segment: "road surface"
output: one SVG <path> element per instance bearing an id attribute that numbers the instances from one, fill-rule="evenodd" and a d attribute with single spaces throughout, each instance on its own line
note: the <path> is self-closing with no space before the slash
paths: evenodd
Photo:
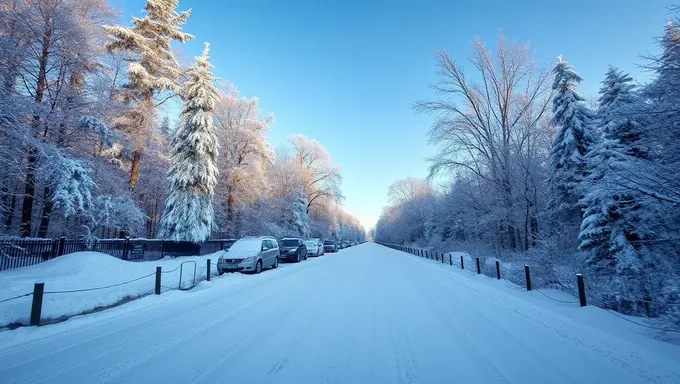
<path id="1" fill-rule="evenodd" d="M 232 283 L 229 274 L 188 292 L 175 292 L 149 297 L 103 312 L 75 318 L 56 325 L 0 333 L 0 382 L 7 383 L 390 383 L 634 383 L 643 382 L 680 383 L 680 359 L 653 348 L 657 340 L 642 346 L 591 327 L 525 299 L 530 294 L 511 291 L 499 282 L 369 243 L 297 264 L 292 264 Z M 588 310 L 575 307 L 569 311 Z"/>

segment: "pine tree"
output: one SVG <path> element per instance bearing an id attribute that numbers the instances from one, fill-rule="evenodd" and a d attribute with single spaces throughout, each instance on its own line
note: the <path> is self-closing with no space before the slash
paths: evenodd
<path id="1" fill-rule="evenodd" d="M 624 270 L 640 270 L 642 266 L 636 247 L 630 242 L 642 239 L 644 228 L 638 215 L 641 204 L 641 195 L 622 189 L 617 179 L 617 170 L 630 165 L 634 158 L 645 158 L 647 152 L 640 143 L 641 127 L 634 112 L 638 100 L 633 91 L 632 78 L 611 66 L 601 87 L 596 123 L 601 135 L 595 144 L 591 146 L 585 160 L 589 170 L 587 178 L 584 182 L 585 196 L 582 200 L 585 210 L 579 237 L 581 250 L 590 252 L 588 261 L 596 270 L 607 273 L 620 272 Z"/>
<path id="2" fill-rule="evenodd" d="M 576 87 L 583 79 L 572 70 L 571 65 L 561 59 L 553 70 L 555 77 L 552 88 L 555 92 L 553 99 L 552 115 L 552 124 L 559 129 L 553 142 L 550 154 L 549 185 L 550 190 L 548 205 L 552 219 L 559 225 L 572 226 L 577 228 L 581 218 L 581 207 L 578 201 L 582 195 L 580 188 L 580 183 L 585 175 L 585 165 L 584 158 L 593 140 L 591 128 L 591 113 L 583 103 L 584 99 L 576 92 Z"/>
<path id="3" fill-rule="evenodd" d="M 217 167 L 218 147 L 217 138 L 213 125 L 213 111 L 218 91 L 213 84 L 214 77 L 210 71 L 211 65 L 208 60 L 209 45 L 207 44 L 202 56 L 196 58 L 197 65 L 189 71 L 187 80 L 182 91 L 183 109 L 181 116 L 182 124 L 174 134 L 170 169 L 168 170 L 170 189 L 159 231 L 160 237 L 169 239 L 199 242 L 207 239 L 214 227 L 213 197 L 218 171 Z"/>
<path id="4" fill-rule="evenodd" d="M 179 0 L 147 0 L 145 8 L 146 16 L 132 19 L 133 27 L 119 26 L 106 26 L 105 28 L 115 39 L 106 47 L 111 51 L 124 50 L 131 54 L 127 70 L 129 82 L 119 97 L 124 101 L 133 105 L 130 112 L 121 118 L 119 125 L 131 132 L 136 143 L 131 166 L 129 188 L 133 190 L 138 180 L 139 167 L 145 139 L 154 125 L 155 106 L 153 100 L 157 93 L 165 91 L 179 92 L 179 65 L 172 52 L 170 44 L 174 40 L 183 43 L 194 37 L 182 31 L 181 27 L 190 15 L 190 11 L 176 12 Z"/>
<path id="5" fill-rule="evenodd" d="M 295 231 L 299 236 L 306 237 L 310 231 L 310 227 L 309 218 L 307 212 L 307 204 L 305 200 L 303 192 L 301 190 L 296 193 L 292 203 L 290 225 Z"/>

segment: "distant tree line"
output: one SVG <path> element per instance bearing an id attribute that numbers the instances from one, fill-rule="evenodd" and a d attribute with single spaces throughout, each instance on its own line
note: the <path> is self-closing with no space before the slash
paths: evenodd
<path id="1" fill-rule="evenodd" d="M 550 274 L 565 268 L 587 274 L 601 305 L 634 314 L 667 315 L 679 322 L 680 278 L 680 31 L 676 26 L 679 22 L 676 8 L 659 41 L 661 54 L 647 59 L 646 65 L 655 75 L 645 86 L 637 86 L 631 77 L 613 66 L 605 73 L 596 106 L 592 109 L 577 89 L 582 79 L 563 57 L 550 68 L 539 68 L 527 45 L 507 41 L 501 36 L 493 53 L 479 39 L 474 42 L 470 63 L 475 76 L 466 76 L 463 65 L 454 62 L 446 52 L 436 52 L 439 80 L 435 85 L 437 99 L 415 103 L 415 110 L 436 116 L 428 141 L 438 150 L 430 160 L 430 180 L 402 179 L 389 188 L 390 205 L 386 207 L 374 231 L 377 241 L 435 247 L 448 250 L 467 250 L 500 258 L 530 260 L 549 266 Z M 432 176 L 447 175 L 454 181 L 440 189 L 430 186 Z"/>
<path id="2" fill-rule="evenodd" d="M 215 82 L 207 50 L 192 64 L 182 65 L 170 45 L 195 38 L 182 29 L 191 12 L 178 10 L 179 0 L 145 1 L 144 14 L 123 25 L 118 19 L 119 11 L 106 0 L 7 0 L 0 2 L 0 236 L 43 237 L 61 236 L 99 238 L 126 236 L 201 241 L 209 237 L 237 237 L 248 235 L 301 236 L 362 240 L 365 232 L 355 217 L 342 209 L 341 175 L 325 148 L 317 141 L 301 135 L 289 137 L 289 148 L 273 151 L 266 138 L 274 117 L 261 112 L 257 98 L 243 98 L 232 84 Z M 163 116 L 163 106 L 176 100 L 182 103 L 182 116 Z"/>

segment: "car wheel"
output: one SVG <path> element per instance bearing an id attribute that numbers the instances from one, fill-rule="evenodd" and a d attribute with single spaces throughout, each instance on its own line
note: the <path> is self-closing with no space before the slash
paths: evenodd
<path id="1" fill-rule="evenodd" d="M 307 260 L 307 256 L 308 258 L 307 253 L 305 253 L 305 255 L 303 259 L 303 260 Z"/>
<path id="2" fill-rule="evenodd" d="M 276 269 L 278 266 L 279 262 L 279 258 L 280 257 L 276 256 L 275 261 L 272 267 L 272 269 Z"/>
<path id="3" fill-rule="evenodd" d="M 255 270 L 255 274 L 257 274 L 261 273 L 262 269 L 262 261 L 260 260 L 258 260 L 256 264 Z"/>
<path id="4" fill-rule="evenodd" d="M 218 275 L 221 276 L 225 273 L 223 270 L 218 270 Z"/>

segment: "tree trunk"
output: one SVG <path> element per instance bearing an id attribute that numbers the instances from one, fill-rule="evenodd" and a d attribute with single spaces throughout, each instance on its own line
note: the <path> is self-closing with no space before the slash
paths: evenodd
<path id="1" fill-rule="evenodd" d="M 134 150 L 130 176 L 129 183 L 129 190 L 133 192 L 138 181 L 140 162 L 141 161 L 142 147 L 139 147 Z"/>
<path id="2" fill-rule="evenodd" d="M 36 148 L 29 149 L 27 171 L 25 181 L 24 196 L 22 204 L 22 209 L 20 233 L 22 237 L 29 237 L 31 233 L 33 207 L 35 188 L 35 174 L 37 166 L 38 156 Z M 43 36 L 36 86 L 34 102 L 38 104 L 42 103 L 45 91 L 46 75 L 49 51 L 51 43 L 52 31 L 50 28 L 50 23 L 47 23 L 45 32 Z M 40 123 L 40 116 L 35 114 L 33 123 L 36 131 Z"/>
<path id="3" fill-rule="evenodd" d="M 33 148 L 29 154 L 27 171 L 25 180 L 24 197 L 22 203 L 20 230 L 21 237 L 30 237 L 31 233 L 33 207 L 35 188 L 35 172 L 37 164 L 37 157 Z"/>
<path id="4" fill-rule="evenodd" d="M 47 235 L 50 220 L 53 208 L 52 191 L 50 187 L 45 187 L 44 192 L 44 202 L 42 211 L 41 215 L 41 219 L 37 236 L 39 238 L 45 238 Z"/>
<path id="5" fill-rule="evenodd" d="M 16 207 L 16 195 L 12 195 L 10 206 L 6 216 L 5 222 L 6 232 L 10 233 L 12 228 L 14 215 Z"/>

